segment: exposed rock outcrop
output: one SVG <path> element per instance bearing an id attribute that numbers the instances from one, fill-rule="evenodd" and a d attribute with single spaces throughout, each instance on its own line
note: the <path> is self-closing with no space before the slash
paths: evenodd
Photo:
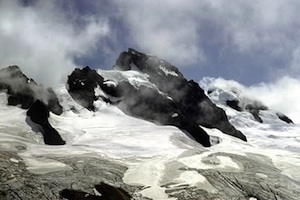
<path id="1" fill-rule="evenodd" d="M 277 112 L 276 114 L 280 120 L 281 120 L 289 124 L 291 123 L 292 125 L 294 123 L 290 118 L 285 115 L 281 113 Z"/>
<path id="2" fill-rule="evenodd" d="M 251 113 L 254 118 L 257 122 L 263 123 L 263 118 L 262 120 L 260 111 L 269 111 L 270 109 L 261 102 L 255 99 L 249 97 L 245 95 L 239 94 L 239 92 L 235 91 L 224 91 L 223 89 L 219 88 L 212 88 L 208 90 L 208 95 L 211 96 L 217 96 L 219 103 L 224 104 L 225 104 L 235 110 L 240 112 L 245 111 Z M 293 122 L 290 118 L 283 114 L 282 113 L 276 112 L 276 116 L 281 120 L 287 123 L 293 123 Z"/>
<path id="3" fill-rule="evenodd" d="M 27 109 L 31 107 L 37 99 L 38 100 L 42 101 L 47 104 L 50 110 L 51 111 L 59 116 L 63 111 L 62 106 L 60 105 L 57 97 L 51 88 L 46 89 L 36 83 L 33 79 L 29 79 L 27 76 L 22 73 L 21 69 L 17 66 L 10 66 L 0 70 L 0 91 L 5 90 L 8 95 L 8 105 L 14 105 L 12 106 L 20 105 L 22 109 Z"/>
<path id="4" fill-rule="evenodd" d="M 143 86 L 136 88 L 127 81 L 119 82 L 116 87 L 105 84 L 104 78 L 95 71 L 87 67 L 81 69 L 75 69 L 68 79 L 69 92 L 74 99 L 84 107 L 93 111 L 95 110 L 94 101 L 100 98 L 109 103 L 113 103 L 110 97 L 122 97 L 122 103 L 124 105 L 119 107 L 129 114 L 143 119 L 166 125 L 174 125 L 189 132 L 197 142 L 201 143 L 204 147 L 209 147 L 210 145 L 209 137 L 203 129 L 189 119 L 187 115 L 177 113 L 182 113 L 176 104 L 165 95 L 163 95 L 153 88 Z M 105 94 L 96 97 L 95 90 L 97 87 L 101 88 Z"/>
<path id="5" fill-rule="evenodd" d="M 41 131 L 43 135 L 45 144 L 52 145 L 63 145 L 66 143 L 65 142 L 61 137 L 57 131 L 57 130 L 52 127 L 48 120 L 49 116 L 49 110 L 47 106 L 42 102 L 38 100 L 30 107 L 30 108 L 27 112 L 27 114 L 33 122 L 41 126 Z"/>
<path id="6" fill-rule="evenodd" d="M 157 90 L 145 86 L 141 86 L 138 88 L 136 88 L 127 82 L 122 82 L 118 84 L 118 90 L 122 91 L 121 93 L 124 95 L 121 104 L 126 105 L 119 107 L 131 115 L 144 119 L 155 122 L 165 125 L 173 125 L 190 133 L 190 134 L 195 140 L 201 144 L 206 147 L 210 147 L 210 142 L 209 137 L 206 132 L 185 113 L 172 99 L 165 95 L 160 94 Z"/>
<path id="7" fill-rule="evenodd" d="M 100 184 L 96 185 L 95 186 L 95 190 L 102 196 L 98 195 L 95 195 L 80 191 L 68 189 L 65 189 L 60 192 L 60 196 L 69 200 L 129 200 L 132 198 L 126 191 L 121 188 L 119 188 L 109 185 L 105 183 L 101 182 Z"/>
<path id="8" fill-rule="evenodd" d="M 105 95 L 96 96 L 95 91 L 96 88 L 99 87 L 108 95 L 113 96 L 119 96 L 115 87 L 109 84 L 106 84 L 103 77 L 99 75 L 96 71 L 89 68 L 90 67 L 86 67 L 82 69 L 75 69 L 72 73 L 72 74 L 68 76 L 68 82 L 67 80 L 68 87 L 68 91 L 73 98 L 81 105 L 86 108 L 93 111 L 95 110 L 94 103 L 94 101 L 98 99 L 99 97 L 103 99 L 104 101 L 112 103 L 111 102 L 107 97 L 103 96 Z"/>
<path id="9" fill-rule="evenodd" d="M 110 97 L 122 97 L 120 101 L 123 106 L 119 106 L 123 111 L 133 116 L 165 125 L 173 125 L 188 132 L 197 141 L 206 147 L 210 146 L 209 136 L 199 125 L 209 128 L 216 128 L 228 134 L 246 141 L 246 137 L 241 132 L 237 130 L 230 124 L 224 111 L 211 102 L 197 83 L 192 80 L 187 81 L 177 68 L 169 63 L 154 56 L 144 54 L 130 48 L 127 52 L 122 52 L 119 57 L 114 68 L 120 70 L 138 70 L 142 73 L 147 75 L 149 82 L 155 87 L 139 86 L 137 87 L 131 84 L 129 80 L 124 80 L 120 81 L 113 86 L 108 87 L 103 77 L 94 70 L 92 70 L 88 67 L 81 69 L 75 69 L 68 78 L 69 92 L 74 99 L 84 107 L 93 111 L 95 110 L 94 101 L 100 97 L 105 101 L 111 103 L 117 103 L 112 101 Z M 106 94 L 96 96 L 95 90 L 98 86 Z"/>
<path id="10" fill-rule="evenodd" d="M 129 49 L 128 52 L 123 52 L 118 59 L 115 66 L 116 69 L 125 70 L 131 69 L 135 67 L 142 72 L 147 74 L 151 83 L 155 84 L 158 89 L 167 96 L 171 98 L 173 102 L 178 108 L 181 111 L 177 114 L 183 114 L 188 117 L 190 121 L 208 128 L 216 128 L 227 134 L 234 136 L 246 141 L 246 137 L 241 132 L 237 130 L 230 124 L 224 111 L 211 102 L 211 100 L 205 95 L 203 90 L 197 83 L 192 80 L 188 81 L 184 77 L 175 66 L 157 57 L 144 54 L 133 49 Z"/>

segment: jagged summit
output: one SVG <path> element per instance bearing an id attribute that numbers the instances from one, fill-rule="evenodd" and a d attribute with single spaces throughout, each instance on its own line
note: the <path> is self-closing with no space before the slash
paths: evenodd
<path id="1" fill-rule="evenodd" d="M 225 133 L 236 137 L 246 141 L 246 137 L 241 132 L 237 130 L 230 124 L 224 111 L 213 104 L 196 82 L 186 80 L 176 67 L 169 63 L 155 56 L 151 56 L 129 48 L 128 52 L 122 52 L 114 65 L 115 73 L 115 77 L 118 77 L 118 71 L 133 71 L 141 76 L 147 77 L 143 80 L 136 79 L 136 82 L 147 82 L 147 84 L 133 84 L 130 78 L 121 80 L 113 77 L 106 77 L 105 73 L 99 73 L 87 67 L 82 69 L 75 69 L 68 79 L 69 91 L 74 99 L 83 106 L 94 111 L 94 101 L 97 100 L 95 89 L 99 87 L 106 93 L 97 97 L 108 100 L 120 96 L 118 103 L 123 111 L 133 116 L 165 125 L 173 125 L 190 133 L 198 142 L 207 147 L 211 145 L 207 134 L 199 125 L 209 128 L 217 128 Z M 114 81 L 114 87 L 106 87 L 105 81 Z M 116 80 L 108 80 L 111 78 Z"/>
<path id="2" fill-rule="evenodd" d="M 123 69 L 136 68 L 149 76 L 149 81 L 157 86 L 160 91 L 172 98 L 172 101 L 179 107 L 181 111 L 180 113 L 187 115 L 192 121 L 205 127 L 212 128 L 217 128 L 225 133 L 239 138 L 246 141 L 246 137 L 241 132 L 237 130 L 230 124 L 224 111 L 213 104 L 209 98 L 205 94 L 202 88 L 197 83 L 192 80 L 188 81 L 179 71 L 178 68 L 167 62 L 155 56 L 151 56 L 137 51 L 133 49 L 129 49 L 128 52 L 123 52 L 119 57 L 116 64 L 117 68 Z M 120 64 L 125 63 L 124 67 Z"/>
<path id="3" fill-rule="evenodd" d="M 112 70 L 108 72 L 91 69 L 88 66 L 82 69 L 76 68 L 68 78 L 68 91 L 72 97 L 82 106 L 92 111 L 96 111 L 95 102 L 100 99 L 105 102 L 116 105 L 124 112 L 129 115 L 164 125 L 173 125 L 188 132 L 193 138 L 204 146 L 209 147 L 211 144 L 208 134 L 198 125 L 208 128 L 216 128 L 224 133 L 241 139 L 247 141 L 246 136 L 238 130 L 230 123 L 224 110 L 216 106 L 220 101 L 215 102 L 213 97 L 223 98 L 218 89 L 210 89 L 207 96 L 202 88 L 195 81 L 186 79 L 176 66 L 158 57 L 146 54 L 130 48 L 129 47 L 128 51 L 122 52 L 119 56 Z M 27 109 L 31 107 L 37 99 L 45 103 L 54 114 L 62 114 L 63 109 L 52 89 L 46 89 L 39 85 L 33 80 L 24 75 L 18 66 L 11 66 L 0 71 L 0 90 L 7 90 L 9 105 L 21 105 L 22 108 Z M 260 112 L 269 109 L 259 102 L 235 96 L 233 91 L 231 96 L 227 94 L 228 99 L 224 100 L 226 105 L 238 111 L 246 111 L 252 114 L 255 120 L 262 123 L 263 121 L 260 116 Z M 292 120 L 280 113 L 276 113 L 278 118 L 288 123 L 292 123 Z"/>
<path id="4" fill-rule="evenodd" d="M 49 112 L 49 104 L 41 100 L 46 89 L 26 77 L 17 66 L 1 70 L 0 111 L 0 171 L 4 173 L 0 177 L 0 199 L 103 199 L 187 199 L 287 199 L 298 200 L 300 195 L 299 174 L 299 134 L 300 126 L 296 124 L 288 124 L 280 120 L 273 111 L 269 110 L 261 104 L 251 103 L 260 109 L 258 115 L 264 123 L 257 122 L 251 113 L 244 109 L 249 109 L 235 93 L 217 89 L 207 92 L 207 87 L 185 79 L 178 69 L 169 63 L 156 57 L 131 49 L 121 54 L 113 70 L 94 70 L 88 67 L 74 70 L 69 76 L 67 85 L 60 85 L 52 89 L 63 111 L 60 116 Z M 228 134 L 233 125 L 247 136 L 247 143 Z M 18 98 L 17 106 L 7 106 L 11 97 Z M 203 148 L 210 145 L 214 146 L 210 148 Z M 27 88 L 29 92 L 23 92 Z"/>

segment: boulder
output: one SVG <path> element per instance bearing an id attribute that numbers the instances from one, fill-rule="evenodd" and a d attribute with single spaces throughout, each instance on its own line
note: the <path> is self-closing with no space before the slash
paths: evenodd
<path id="1" fill-rule="evenodd" d="M 100 184 L 96 185 L 95 186 L 95 190 L 102 196 L 98 195 L 95 195 L 87 193 L 82 191 L 67 189 L 65 189 L 60 192 L 60 196 L 69 200 L 129 200 L 133 198 L 126 192 L 126 191 L 121 188 L 119 188 L 109 185 L 105 183 L 101 182 Z"/>

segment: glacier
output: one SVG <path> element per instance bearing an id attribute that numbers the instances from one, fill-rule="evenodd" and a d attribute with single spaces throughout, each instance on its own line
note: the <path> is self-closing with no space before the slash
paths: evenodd
<path id="1" fill-rule="evenodd" d="M 49 122 L 60 134 L 62 138 L 66 141 L 66 145 L 45 145 L 41 132 L 34 129 L 27 120 L 26 110 L 18 106 L 8 106 L 8 93 L 4 90 L 0 91 L 0 166 L 1 176 L 0 199 L 61 199 L 65 189 L 84 193 L 72 196 L 73 199 L 105 199 L 97 189 L 97 185 L 104 183 L 124 190 L 130 194 L 132 199 L 164 199 L 168 200 L 187 199 L 298 199 L 300 195 L 300 177 L 299 173 L 300 165 L 300 124 L 289 124 L 279 119 L 274 110 L 260 110 L 259 115 L 263 123 L 257 121 L 248 110 L 237 111 L 226 104 L 226 100 L 231 100 L 240 98 L 225 81 L 224 87 L 219 86 L 212 93 L 207 92 L 216 86 L 212 78 L 210 81 L 204 80 L 198 82 L 213 103 L 224 110 L 230 123 L 247 137 L 247 142 L 227 134 L 216 128 L 201 127 L 210 137 L 211 147 L 204 147 L 196 141 L 184 130 L 172 125 L 164 125 L 132 116 L 117 104 L 111 103 L 102 98 L 98 98 L 93 101 L 94 110 L 90 110 L 84 107 L 70 95 L 68 85 L 64 84 L 59 85 L 53 89 L 63 110 L 61 116 L 50 111 Z M 127 80 L 135 87 L 145 86 L 153 88 L 158 88 L 155 84 L 149 80 L 149 76 L 135 68 L 131 70 L 97 70 L 98 75 L 103 76 L 108 85 L 113 85 L 123 80 Z M 97 97 L 108 95 L 98 86 L 94 91 Z M 169 71 L 163 68 L 165 75 L 178 75 L 178 71 Z"/>

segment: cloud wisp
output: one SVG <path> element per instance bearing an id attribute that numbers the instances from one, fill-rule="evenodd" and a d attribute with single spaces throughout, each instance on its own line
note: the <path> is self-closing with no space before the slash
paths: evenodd
<path id="1" fill-rule="evenodd" d="M 19 65 L 24 71 L 29 76 L 46 85 L 52 85 L 59 82 L 67 76 L 78 63 L 94 67 L 111 66 L 119 53 L 130 47 L 136 48 L 144 52 L 156 55 L 172 63 L 181 69 L 187 76 L 191 75 L 200 79 L 204 75 L 217 76 L 224 76 L 251 83 L 275 80 L 282 76 L 297 77 L 300 71 L 300 42 L 299 31 L 300 21 L 296 18 L 300 6 L 300 2 L 296 0 L 273 0 L 235 1 L 227 2 L 219 0 L 212 1 L 208 0 L 199 1 L 195 0 L 170 0 L 160 1 L 156 0 L 134 1 L 113 0 L 95 1 L 89 0 L 83 1 L 41 1 L 29 0 L 30 4 L 24 5 L 21 0 L 12 0 L 0 2 L 0 68 L 10 65 Z M 259 74 L 260 79 L 254 76 L 248 78 L 249 74 Z"/>
<path id="2" fill-rule="evenodd" d="M 11 65 L 17 65 L 21 67 L 24 72 L 33 78 L 38 82 L 48 86 L 56 84 L 62 81 L 72 70 L 76 66 L 74 62 L 75 57 L 87 55 L 96 49 L 99 43 L 109 32 L 109 26 L 107 21 L 100 18 L 95 18 L 95 16 L 80 16 L 74 13 L 69 13 L 62 8 L 57 1 L 37 1 L 29 6 L 25 6 L 16 0 L 2 1 L 0 3 L 0 67 L 2 68 Z M 83 23 L 79 29 L 76 21 L 79 17 Z"/>
<path id="3" fill-rule="evenodd" d="M 300 45 L 299 30 L 300 23 L 296 16 L 300 7 L 300 2 L 296 0 L 280 0 L 276 1 L 268 0 L 240 1 L 234 1 L 228 2 L 219 0 L 215 1 L 205 0 L 204 1 L 192 0 L 181 1 L 179 0 L 167 0 L 163 1 L 155 0 L 137 1 L 131 0 L 127 1 L 116 0 L 112 1 L 119 7 L 120 15 L 126 24 L 129 30 L 132 43 L 138 48 L 143 51 L 158 55 L 167 60 L 182 68 L 190 66 L 196 68 L 200 68 L 200 66 L 210 67 L 213 65 L 218 65 L 218 70 L 222 70 L 224 66 L 235 71 L 241 71 L 258 70 L 265 75 L 262 77 L 269 80 L 284 75 L 293 74 L 291 71 L 299 68 L 299 49 Z M 234 63 L 227 62 L 234 59 Z"/>
<path id="4" fill-rule="evenodd" d="M 250 99 L 259 101 L 269 108 L 275 111 L 281 112 L 289 117 L 296 123 L 300 124 L 300 115 L 299 117 L 300 109 L 300 104 L 297 102 L 300 97 L 299 90 L 300 92 L 300 80 L 286 76 L 273 82 L 267 83 L 262 83 L 255 85 L 249 86 L 245 86 L 235 81 L 231 80 L 226 80 L 222 78 L 212 78 L 206 77 L 202 79 L 199 83 L 206 91 L 211 88 L 221 88 L 225 90 L 238 92 L 241 96 L 245 96 Z"/>

